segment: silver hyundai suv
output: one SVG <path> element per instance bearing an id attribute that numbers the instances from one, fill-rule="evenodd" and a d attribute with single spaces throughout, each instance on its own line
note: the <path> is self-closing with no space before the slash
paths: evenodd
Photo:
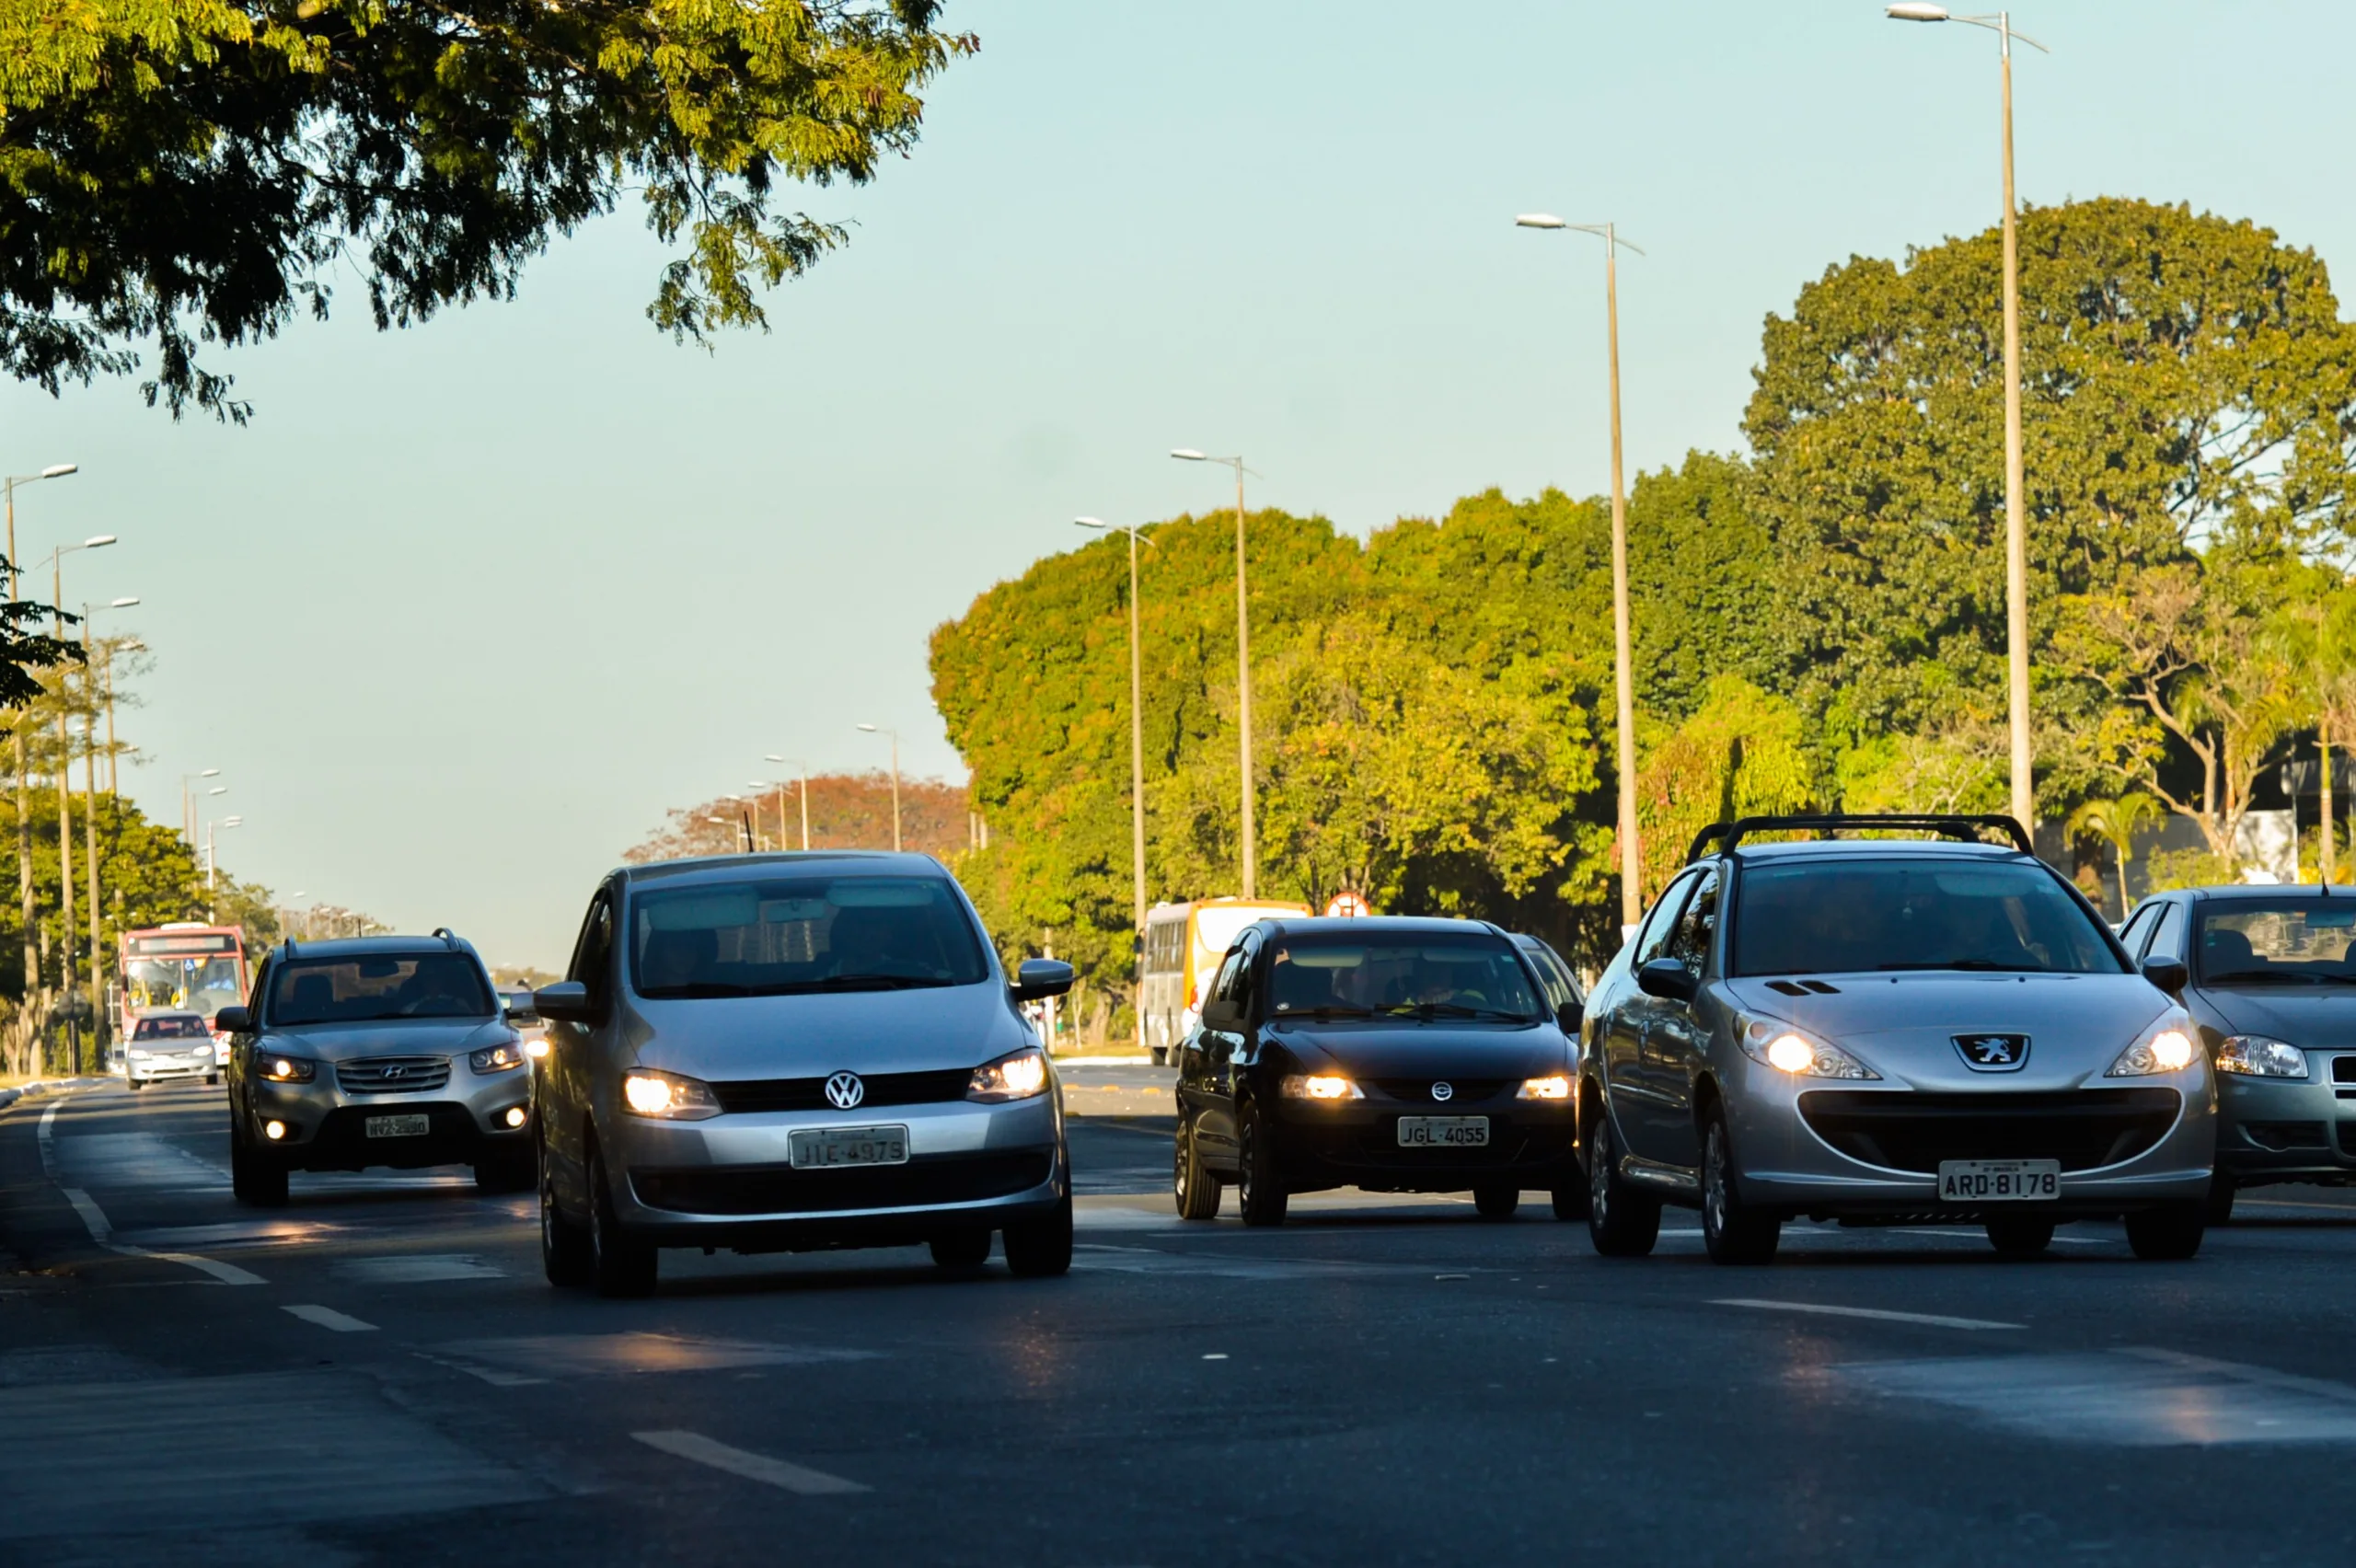
<path id="1" fill-rule="evenodd" d="M 509 1025 L 476 950 L 446 930 L 426 937 L 383 937 L 283 943 L 266 957 L 255 980 L 250 1006 L 221 1009 L 215 1025 L 232 1036 L 227 1066 L 233 1190 L 245 1203 L 273 1207 L 288 1201 L 288 1172 L 471 1164 L 478 1185 L 488 1192 L 526 1191 L 534 1180 L 531 1083 L 522 1043 Z"/>
<path id="2" fill-rule="evenodd" d="M 1060 1274 L 1069 1267 L 1073 1214 L 1057 1079 L 1018 1004 L 1068 991 L 1070 965 L 1034 959 L 1010 983 L 971 904 L 941 863 L 919 854 L 820 852 L 735 856 L 630 867 L 612 872 L 592 898 L 565 980 L 535 994 L 549 1048 L 536 1066 L 543 1258 L 549 1281 L 628 1297 L 653 1289 L 660 1247 L 725 1247 L 744 1252 L 928 1243 L 941 1266 L 971 1270 L 987 1260 L 996 1231 L 1015 1274 Z"/>

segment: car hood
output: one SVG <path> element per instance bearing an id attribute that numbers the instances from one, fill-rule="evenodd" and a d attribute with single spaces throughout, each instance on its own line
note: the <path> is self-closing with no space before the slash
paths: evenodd
<path id="1" fill-rule="evenodd" d="M 1571 1054 L 1564 1036 L 1550 1023 L 1520 1027 L 1468 1027 L 1438 1022 L 1419 1025 L 1351 1025 L 1324 1029 L 1289 1026 L 1271 1031 L 1269 1035 L 1312 1070 L 1328 1066 L 1349 1075 L 1366 1078 L 1449 1076 L 1469 1078 L 1520 1078 L 1567 1071 Z"/>
<path id="2" fill-rule="evenodd" d="M 2174 1006 L 2168 997 L 2138 974 L 1971 974 L 1909 973 L 1809 976 L 1836 989 L 1833 995 L 1785 996 L 1760 978 L 1726 982 L 1726 989 L 1746 1013 L 1795 1024 L 1848 1049 L 1882 1076 L 1918 1087 L 1985 1091 L 1997 1087 L 2024 1090 L 2072 1088 L 2105 1073 L 2120 1052 Z M 2027 1061 L 2016 1071 L 1981 1072 L 1967 1067 L 1953 1037 L 1978 1032 L 2024 1033 L 2031 1039 Z"/>
<path id="3" fill-rule="evenodd" d="M 870 1073 L 969 1068 L 1037 1042 L 1011 1008 L 1004 986 L 986 981 L 973 985 L 920 989 L 767 997 L 661 999 L 629 998 L 628 1038 L 641 1066 L 718 1081 L 824 1076 L 838 1070 Z"/>
<path id="4" fill-rule="evenodd" d="M 2333 986 L 2304 989 L 2239 987 L 2200 988 L 2198 998 L 2225 1021 L 2233 1032 L 2268 1035 L 2304 1048 L 2356 1047 L 2356 986 Z"/>
<path id="5" fill-rule="evenodd" d="M 387 1020 L 375 1022 L 271 1027 L 261 1037 L 270 1049 L 322 1060 L 341 1061 L 387 1055 L 431 1055 L 454 1056 L 514 1038 L 514 1032 L 499 1019 Z"/>

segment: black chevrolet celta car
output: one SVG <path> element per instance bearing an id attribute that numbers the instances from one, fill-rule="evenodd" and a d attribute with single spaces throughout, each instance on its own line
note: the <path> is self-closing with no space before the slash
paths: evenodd
<path id="1" fill-rule="evenodd" d="M 1173 1192 L 1182 1216 L 1202 1220 L 1217 1215 L 1224 1184 L 1235 1183 L 1247 1226 L 1281 1224 L 1291 1193 L 1353 1185 L 1373 1192 L 1472 1192 L 1483 1217 L 1510 1218 L 1524 1189 L 1550 1191 L 1559 1218 L 1582 1216 L 1586 1191 L 1575 1154 L 1576 1002 L 1558 1011 L 1510 935 L 1484 922 L 1380 917 L 1357 919 L 1276 918 L 1247 926 L 1229 950 L 1180 1056 Z"/>

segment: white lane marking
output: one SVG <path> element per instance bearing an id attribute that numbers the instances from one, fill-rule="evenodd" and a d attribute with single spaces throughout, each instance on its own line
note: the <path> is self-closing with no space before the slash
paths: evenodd
<path id="1" fill-rule="evenodd" d="M 375 1332 L 377 1326 L 323 1306 L 311 1304 L 284 1305 L 282 1309 L 296 1318 L 331 1331 L 340 1332 Z"/>
<path id="2" fill-rule="evenodd" d="M 2356 1389 L 2343 1384 L 2156 1347 L 2119 1347 L 2117 1354 L 2173 1366 L 2189 1371 L 2224 1377 L 2254 1385 L 2286 1389 L 2346 1402 L 2356 1403 Z"/>
<path id="3" fill-rule="evenodd" d="M 633 1439 L 671 1455 L 803 1495 L 843 1494 L 867 1493 L 872 1488 L 837 1476 L 725 1445 L 693 1432 L 672 1430 L 632 1433 Z"/>
<path id="4" fill-rule="evenodd" d="M 335 1267 L 339 1278 L 366 1284 L 406 1284 L 503 1278 L 503 1271 L 483 1264 L 471 1255 L 438 1254 L 352 1259 Z"/>
<path id="5" fill-rule="evenodd" d="M 57 1171 L 53 1143 L 53 1124 L 58 1113 L 70 1096 L 61 1098 L 46 1109 L 38 1124 L 37 1137 L 44 1178 L 53 1180 Z"/>
<path id="6" fill-rule="evenodd" d="M 1960 1317 L 1759 1298 L 1718 1298 L 1710 1304 L 1753 1309 L 1903 1322 L 1969 1331 L 2020 1330 L 2026 1326 L 2015 1323 Z"/>
<path id="7" fill-rule="evenodd" d="M 97 1203 L 82 1189 L 60 1187 L 60 1192 L 81 1217 L 95 1245 L 121 1256 L 148 1258 L 194 1269 L 227 1286 L 259 1286 L 266 1283 L 261 1276 L 237 1266 L 191 1253 L 156 1251 L 115 1240 L 110 1221 Z M 46 1112 L 38 1129 L 44 1170 L 52 1180 L 55 1168 L 52 1127 L 56 1113 L 71 1096 L 62 1098 Z"/>
<path id="8" fill-rule="evenodd" d="M 1837 1368 L 1842 1375 L 1882 1393 L 1919 1398 L 1962 1410 L 1994 1424 L 2046 1438 L 2131 1447 L 2356 1442 L 2356 1388 L 2149 1346 L 2110 1353 L 1995 1356 L 1854 1364 Z"/>

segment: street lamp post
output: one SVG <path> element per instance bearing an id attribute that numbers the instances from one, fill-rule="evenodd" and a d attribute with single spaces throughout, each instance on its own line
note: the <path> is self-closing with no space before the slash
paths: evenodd
<path id="1" fill-rule="evenodd" d="M 1247 899 L 1256 897 L 1255 787 L 1253 738 L 1246 571 L 1246 516 L 1244 502 L 1244 477 L 1249 471 L 1242 455 L 1217 457 L 1192 448 L 1172 449 L 1170 455 L 1177 460 L 1217 463 L 1235 470 L 1236 560 L 1241 801 L 1241 831 L 1242 895 Z"/>
<path id="2" fill-rule="evenodd" d="M 771 754 L 765 754 L 764 760 L 797 768 L 800 782 L 801 832 L 800 847 L 806 852 L 810 847 L 808 788 L 809 771 L 806 763 Z M 783 837 L 783 781 L 779 782 L 780 818 L 780 844 Z"/>
<path id="3" fill-rule="evenodd" d="M 860 732 L 884 734 L 890 737 L 892 766 L 891 778 L 893 813 L 893 848 L 896 853 L 902 849 L 902 825 L 900 794 L 900 774 L 898 759 L 899 736 L 896 730 L 870 723 L 860 723 L 856 726 Z"/>
<path id="4" fill-rule="evenodd" d="M 88 926 L 89 961 L 93 1004 L 96 1009 L 102 987 L 101 915 L 100 884 L 95 826 L 97 788 L 97 693 L 93 690 L 91 706 L 85 717 L 86 758 L 85 844 L 88 901 Z M 98 614 L 134 607 L 141 602 L 136 596 L 118 597 L 103 607 L 83 604 L 83 638 L 87 685 L 97 680 L 97 671 L 90 662 L 93 621 Z M 107 1031 L 105 1012 L 100 1009 L 94 1029 L 99 1049 L 103 1050 Z"/>
<path id="5" fill-rule="evenodd" d="M 183 838 L 193 849 L 196 836 L 196 823 L 195 807 L 191 796 L 190 788 L 191 780 L 216 778 L 221 774 L 220 768 L 208 768 L 193 774 L 180 775 L 183 799 Z"/>
<path id="6" fill-rule="evenodd" d="M 138 751 L 137 745 L 122 746 L 117 742 L 115 724 L 115 698 L 111 675 L 111 658 L 116 651 L 133 653 L 147 651 L 145 645 L 135 638 L 125 641 L 118 648 L 110 644 L 101 644 L 104 651 L 102 686 L 105 696 L 107 724 L 107 753 L 110 793 L 119 793 L 119 755 L 122 750 Z"/>
<path id="7" fill-rule="evenodd" d="M 215 851 L 215 833 L 220 830 L 233 830 L 242 825 L 242 815 L 232 815 L 208 822 L 205 826 L 204 836 L 206 864 L 206 883 L 209 894 L 217 886 L 217 862 Z"/>
<path id="8" fill-rule="evenodd" d="M 1129 584 L 1128 604 L 1131 715 L 1133 894 L 1133 946 L 1139 988 L 1139 1045 L 1143 1049 L 1142 998 L 1143 962 L 1142 946 L 1146 918 L 1147 896 L 1142 762 L 1142 724 L 1138 579 L 1138 547 L 1141 536 L 1136 525 L 1121 525 L 1116 530 L 1127 536 Z M 1074 519 L 1077 525 L 1096 530 L 1111 530 L 1114 526 L 1091 516 Z"/>
<path id="9" fill-rule="evenodd" d="M 67 713 L 70 676 L 60 669 L 57 732 L 60 750 L 57 777 L 60 818 L 59 830 L 63 975 L 64 991 L 72 992 L 79 968 L 73 955 L 73 932 L 75 922 L 71 837 L 70 772 L 71 753 Z M 116 535 L 98 535 L 78 545 L 55 547 L 52 553 L 52 636 L 61 642 L 65 639 L 63 622 L 62 559 L 64 554 L 111 546 L 118 542 Z"/>
<path id="10" fill-rule="evenodd" d="M 1611 546 L 1618 790 L 1618 836 L 1620 845 L 1623 937 L 1631 934 L 1642 913 L 1642 862 L 1636 811 L 1636 767 L 1633 714 L 1632 633 L 1628 576 L 1616 294 L 1616 255 L 1622 248 L 1644 255 L 1640 247 L 1618 239 L 1614 224 L 1574 225 L 1550 213 L 1519 215 L 1517 226 L 1546 230 L 1573 230 L 1600 236 L 1606 245 L 1607 336 L 1610 407 L 1610 459 L 1611 499 Z"/>
<path id="11" fill-rule="evenodd" d="M 22 723 L 12 726 L 15 774 L 24 991 L 29 1017 L 39 987 L 39 963 L 35 938 L 36 921 L 27 781 L 24 729 Z M 10 600 L 20 601 L 22 597 L 16 535 L 14 495 L 18 485 L 67 477 L 77 472 L 77 465 L 68 463 L 51 466 L 35 474 L 0 478 L 0 492 L 5 492 L 6 547 Z"/>
<path id="12" fill-rule="evenodd" d="M 2010 28 L 2009 12 L 1957 16 L 1934 4 L 1892 4 L 1885 8 L 1888 18 L 1918 22 L 1958 21 L 1996 31 L 2000 39 L 2003 316 L 2005 415 L 2006 602 L 2012 813 L 2019 823 L 2035 830 L 2031 739 L 2022 391 L 2013 124 L 2011 44 L 2015 39 L 2047 53 L 2046 46 Z"/>

